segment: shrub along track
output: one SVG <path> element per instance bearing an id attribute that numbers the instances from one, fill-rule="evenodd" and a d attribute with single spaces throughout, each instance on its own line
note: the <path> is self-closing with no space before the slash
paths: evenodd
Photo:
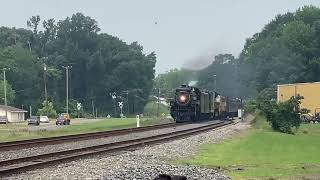
<path id="1" fill-rule="evenodd" d="M 125 150 L 133 150 L 138 147 L 159 143 L 181 138 L 195 134 L 207 131 L 224 126 L 229 125 L 234 123 L 231 121 L 227 121 L 225 122 L 217 122 L 202 126 L 173 132 L 169 133 L 140 138 L 130 140 L 122 141 L 95 146 L 69 150 L 38 155 L 36 156 L 31 156 L 3 161 L 0 161 L 0 174 L 6 175 L 13 174 L 32 169 L 63 162 L 99 154 L 104 153 L 110 153 L 117 152 Z"/>

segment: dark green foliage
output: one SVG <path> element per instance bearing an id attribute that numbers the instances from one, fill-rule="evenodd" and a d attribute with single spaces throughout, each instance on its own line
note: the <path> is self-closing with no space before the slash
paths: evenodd
<path id="1" fill-rule="evenodd" d="M 27 107 L 31 105 L 36 110 L 44 99 L 44 80 L 46 79 L 48 98 L 51 102 L 54 102 L 55 108 L 58 112 L 64 112 L 66 105 L 65 101 L 66 93 L 66 73 L 62 66 L 73 66 L 69 73 L 69 98 L 82 103 L 85 111 L 91 112 L 93 102 L 98 112 L 105 114 L 112 112 L 113 108 L 112 98 L 108 93 L 115 92 L 120 95 L 124 91 L 129 90 L 129 113 L 142 112 L 145 103 L 146 103 L 153 84 L 156 57 L 155 53 L 147 54 L 143 54 L 143 48 L 136 42 L 131 44 L 127 44 L 118 38 L 101 32 L 97 22 L 93 19 L 80 13 L 77 13 L 63 20 L 57 22 L 53 19 L 43 20 L 38 16 L 31 17 L 27 24 L 31 30 L 0 27 L 0 68 L 7 67 L 11 69 L 8 73 L 7 78 L 12 87 L 16 93 L 16 97 L 14 102 L 15 106 L 19 107 L 23 105 Z M 75 116 L 74 105 L 74 101 L 70 100 L 71 113 Z M 47 70 L 44 72 L 44 64 L 46 64 Z"/>
<path id="2" fill-rule="evenodd" d="M 237 79 L 236 77 L 237 69 L 235 57 L 230 54 L 220 54 L 216 56 L 215 56 L 214 60 L 211 65 L 210 65 L 204 69 L 199 72 L 199 79 L 198 86 L 206 89 L 215 90 L 218 92 L 222 93 L 227 96 L 234 97 L 238 96 L 237 91 L 236 93 L 237 85 Z"/>
<path id="3" fill-rule="evenodd" d="M 250 67 L 249 71 L 242 70 L 242 82 L 246 82 L 247 85 L 252 87 L 258 92 L 278 84 L 304 82 L 309 82 L 320 81 L 320 55 L 319 51 L 320 43 L 320 20 L 320 9 L 313 6 L 306 6 L 293 13 L 288 13 L 281 15 L 279 15 L 267 25 L 264 28 L 261 32 L 256 34 L 251 38 L 247 40 L 244 48 L 240 56 L 239 60 L 244 67 Z"/>
<path id="4" fill-rule="evenodd" d="M 257 109 L 261 110 L 261 111 L 267 118 L 268 120 L 270 117 L 270 111 L 271 113 L 273 109 L 275 104 L 276 104 L 276 93 L 275 88 L 267 88 L 265 89 L 259 93 L 259 94 L 256 101 L 257 105 Z"/>
<path id="5" fill-rule="evenodd" d="M 274 97 L 275 96 L 275 92 L 273 88 L 268 88 L 264 90 L 258 95 L 257 100 L 256 106 L 266 118 L 269 123 L 274 130 L 277 131 L 285 133 L 294 134 L 295 130 L 299 128 L 301 122 L 300 117 L 300 113 L 303 113 L 302 112 L 299 105 L 301 104 L 301 99 L 303 99 L 303 97 L 299 96 L 295 97 L 291 97 L 290 100 L 284 102 L 278 103 L 276 101 Z"/>
<path id="6" fill-rule="evenodd" d="M 300 96 L 297 97 L 291 97 L 290 100 L 276 104 L 276 103 L 272 104 L 272 109 L 270 112 L 266 112 L 267 114 L 267 121 L 269 121 L 273 129 L 280 132 L 292 134 L 298 129 L 301 123 L 300 114 L 301 112 L 299 106 L 301 102 L 300 100 L 304 98 Z"/>
<path id="7" fill-rule="evenodd" d="M 251 99 L 247 101 L 246 102 L 244 107 L 244 111 L 247 113 L 255 113 L 255 112 L 257 108 L 257 104 L 256 100 Z"/>
<path id="8" fill-rule="evenodd" d="M 207 67 L 199 71 L 199 81 L 197 85 L 200 87 L 211 90 L 215 90 L 220 93 L 229 97 L 234 98 L 247 97 L 254 96 L 255 93 L 253 89 L 248 86 L 246 80 L 245 75 L 247 75 L 250 69 L 247 65 L 241 64 L 239 60 L 230 54 L 219 54 L 214 57 L 213 63 Z"/>
<path id="9" fill-rule="evenodd" d="M 289 101 L 277 104 L 276 101 L 276 85 L 279 84 L 320 81 L 320 37 L 320 9 L 313 6 L 306 6 L 293 13 L 288 13 L 278 16 L 264 27 L 262 31 L 256 34 L 251 38 L 247 40 L 244 48 L 239 58 L 240 67 L 242 73 L 240 73 L 241 81 L 258 92 L 256 107 L 264 114 L 274 130 L 287 133 L 294 133 L 294 128 L 298 128 L 300 124 L 300 118 L 298 113 L 305 113 L 308 111 L 299 109 L 301 97 L 292 97 Z"/>
<path id="10" fill-rule="evenodd" d="M 11 86 L 8 82 L 7 80 L 6 83 L 7 103 L 8 105 L 12 105 L 15 99 L 15 91 L 13 90 Z M 0 82 L 0 95 L 1 99 L 0 100 L 0 104 L 4 104 L 4 83 L 2 79 Z"/>
<path id="11" fill-rule="evenodd" d="M 69 114 L 72 118 L 80 116 L 78 117 L 82 117 L 81 116 L 83 113 L 83 108 L 78 111 L 77 107 L 77 103 L 79 103 L 78 101 L 73 99 L 69 99 L 69 106 L 68 110 Z M 66 108 L 65 111 L 66 113 Z"/>

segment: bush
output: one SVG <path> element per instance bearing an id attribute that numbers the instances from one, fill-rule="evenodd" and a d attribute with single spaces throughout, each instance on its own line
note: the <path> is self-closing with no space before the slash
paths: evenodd
<path id="1" fill-rule="evenodd" d="M 259 93 L 259 94 L 256 101 L 256 108 L 260 110 L 266 117 L 268 120 L 270 117 L 271 113 L 273 109 L 276 104 L 275 99 L 275 89 L 273 88 L 267 88 L 265 89 Z"/>
<path id="2" fill-rule="evenodd" d="M 55 118 L 57 114 L 56 111 L 53 106 L 53 103 L 48 101 L 44 101 L 42 104 L 43 107 L 39 109 L 38 110 L 37 114 L 38 116 L 43 115 L 47 116 L 51 118 Z"/>
<path id="3" fill-rule="evenodd" d="M 299 106 L 301 103 L 300 99 L 303 99 L 303 97 L 299 96 L 295 97 L 291 97 L 288 101 L 283 102 L 273 105 L 273 109 L 270 113 L 269 118 L 266 119 L 271 123 L 272 128 L 277 131 L 285 133 L 294 134 L 295 130 L 297 130 L 299 127 L 301 123 L 300 116 L 301 111 Z"/>
<path id="4" fill-rule="evenodd" d="M 269 88 L 260 92 L 260 93 L 257 98 L 257 102 L 256 104 L 257 108 L 261 111 L 266 118 L 267 120 L 270 124 L 273 130 L 285 133 L 292 134 L 299 128 L 301 122 L 300 117 L 300 113 L 304 112 L 303 108 L 301 111 L 300 107 L 302 96 L 291 97 L 288 101 L 277 103 L 276 104 L 275 96 L 275 92 L 274 88 Z"/>
<path id="5" fill-rule="evenodd" d="M 245 105 L 244 110 L 246 113 L 254 113 L 255 112 L 257 108 L 257 104 L 255 100 L 248 100 Z"/>

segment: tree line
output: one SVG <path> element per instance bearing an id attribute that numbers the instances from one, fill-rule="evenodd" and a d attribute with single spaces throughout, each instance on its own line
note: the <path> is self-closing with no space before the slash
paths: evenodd
<path id="1" fill-rule="evenodd" d="M 18 28 L 0 27 L 0 68 L 7 68 L 7 74 L 8 104 L 26 108 L 31 106 L 35 109 L 41 108 L 41 105 L 45 99 L 45 83 L 47 87 L 47 99 L 52 103 L 57 112 L 66 112 L 66 73 L 62 66 L 68 66 L 72 67 L 69 72 L 69 107 L 71 112 L 75 114 L 76 108 L 76 103 L 81 102 L 86 113 L 91 113 L 92 107 L 103 115 L 114 113 L 114 103 L 111 95 L 114 91 L 117 95 L 117 101 L 124 101 L 126 113 L 141 113 L 152 89 L 155 70 L 156 56 L 154 52 L 147 54 L 143 54 L 143 47 L 136 42 L 128 44 L 118 38 L 100 31 L 97 21 L 81 13 L 77 13 L 58 22 L 54 19 L 42 20 L 39 15 L 31 17 L 27 23 L 27 28 Z M 0 90 L 1 98 L 4 91 Z M 4 99 L 0 99 L 2 104 Z M 0 86 L 3 86 L 3 81 Z"/>
<path id="2" fill-rule="evenodd" d="M 320 81 L 320 9 L 313 6 L 306 6 L 298 9 L 296 12 L 290 12 L 280 15 L 278 15 L 259 32 L 247 39 L 243 49 L 238 57 L 235 57 L 231 54 L 225 53 L 214 56 L 210 65 L 199 71 L 186 74 L 183 74 L 189 70 L 174 70 L 159 76 L 159 80 L 163 77 L 173 76 L 173 72 L 180 77 L 176 79 L 181 79 L 178 83 L 185 83 L 185 80 L 195 79 L 198 81 L 197 86 L 208 89 L 217 91 L 231 97 L 242 97 L 248 99 L 257 97 L 260 93 L 270 89 L 273 94 L 272 98 L 275 98 L 275 88 L 277 84 Z M 174 84 L 174 78 L 167 78 L 167 84 Z"/>
<path id="3" fill-rule="evenodd" d="M 315 82 L 320 81 L 320 8 L 313 6 L 305 6 L 295 11 L 277 15 L 272 21 L 265 25 L 261 32 L 256 33 L 251 37 L 247 39 L 243 49 L 237 58 L 232 55 L 227 53 L 223 54 L 219 54 L 212 58 L 212 63 L 205 68 L 197 72 L 193 72 L 193 77 L 188 79 L 198 79 L 197 86 L 211 90 L 215 90 L 220 93 L 230 97 L 238 97 L 246 99 L 249 105 L 262 110 L 274 129 L 283 132 L 293 133 L 292 128 L 299 128 L 299 104 L 302 97 L 293 97 L 287 102 L 278 104 L 275 102 L 276 98 L 276 85 L 280 84 L 310 82 Z M 170 72 L 158 77 L 158 81 L 161 81 L 161 77 L 165 77 L 172 76 Z M 176 74 L 182 75 L 183 69 L 181 72 L 175 71 Z M 174 80 L 166 79 L 174 83 Z M 255 101 L 248 101 L 250 99 Z"/>

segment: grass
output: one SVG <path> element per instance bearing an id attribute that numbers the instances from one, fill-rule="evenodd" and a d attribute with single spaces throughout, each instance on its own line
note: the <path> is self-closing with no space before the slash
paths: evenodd
<path id="1" fill-rule="evenodd" d="M 303 177 L 320 177 L 320 124 L 303 124 L 296 135 L 283 134 L 271 131 L 266 122 L 263 122 L 262 116 L 255 120 L 254 126 L 258 129 L 251 130 L 237 137 L 228 140 L 220 144 L 209 144 L 202 146 L 201 150 L 198 155 L 189 160 L 182 162 L 202 166 L 222 169 L 234 179 L 259 179 L 264 178 L 287 179 L 299 179 Z"/>
<path id="2" fill-rule="evenodd" d="M 20 140 L 35 138 L 52 137 L 56 136 L 60 136 L 74 134 L 78 134 L 92 132 L 105 131 L 109 130 L 125 128 L 136 127 L 136 118 L 131 118 L 119 119 L 113 118 L 115 119 L 108 119 L 94 122 L 72 125 L 50 130 L 29 130 L 28 126 L 27 126 L 26 122 L 20 123 L 1 124 L 0 127 L 0 142 Z M 151 125 L 156 124 L 160 121 L 144 118 L 140 123 L 141 126 Z"/>

